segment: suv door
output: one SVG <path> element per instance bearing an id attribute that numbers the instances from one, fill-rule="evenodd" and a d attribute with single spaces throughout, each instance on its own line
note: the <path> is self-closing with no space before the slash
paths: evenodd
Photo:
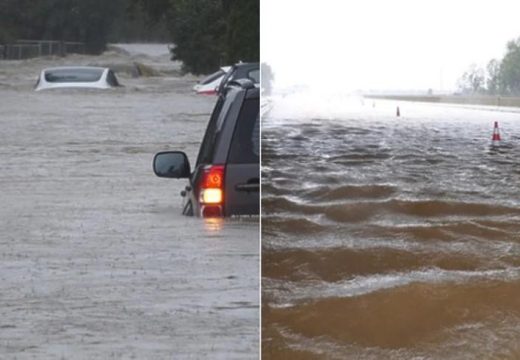
<path id="1" fill-rule="evenodd" d="M 225 184 L 225 216 L 236 214 L 259 214 L 259 193 L 260 186 L 259 182 L 260 174 L 259 160 L 260 140 L 259 97 L 254 97 L 246 96 L 240 111 L 234 131 L 228 156 L 226 163 Z"/>

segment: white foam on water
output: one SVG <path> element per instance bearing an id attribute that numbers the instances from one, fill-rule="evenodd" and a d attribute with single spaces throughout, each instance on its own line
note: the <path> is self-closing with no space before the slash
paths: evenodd
<path id="1" fill-rule="evenodd" d="M 319 299 L 363 296 L 374 292 L 403 286 L 413 283 L 462 283 L 479 280 L 494 280 L 511 281 L 520 279 L 520 267 L 512 267 L 504 269 L 475 271 L 449 270 L 433 268 L 416 271 L 381 274 L 366 276 L 357 276 L 352 279 L 332 283 L 319 281 L 307 281 L 293 282 L 269 279 L 263 279 L 266 293 L 277 301 L 274 306 L 288 307 L 303 302 L 315 301 Z"/>

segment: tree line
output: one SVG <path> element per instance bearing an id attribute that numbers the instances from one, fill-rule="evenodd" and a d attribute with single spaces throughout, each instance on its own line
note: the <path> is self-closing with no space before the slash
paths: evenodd
<path id="1" fill-rule="evenodd" d="M 118 12 L 124 4 L 125 0 L 114 0 L 110 1 L 98 0 L 40 0 L 36 1 L 30 0 L 0 0 L 0 43 L 8 44 L 19 39 L 44 40 L 73 41 L 85 42 L 87 53 L 96 54 L 102 52 L 105 48 L 111 27 Z"/>
<path id="2" fill-rule="evenodd" d="M 258 62 L 260 55 L 259 42 L 260 38 L 259 27 L 259 0 L 133 0 L 133 4 L 139 4 L 153 21 L 165 21 L 175 47 L 172 51 L 173 59 L 182 61 L 185 70 L 196 74 L 200 74 L 212 72 L 220 66 L 232 64 L 239 61 L 250 62 Z"/>
<path id="3" fill-rule="evenodd" d="M 484 94 L 491 95 L 514 96 L 520 95 L 520 36 L 518 39 L 509 41 L 506 47 L 506 53 L 501 60 L 495 59 L 490 60 L 485 68 L 479 67 L 474 64 L 463 74 L 459 80 L 458 85 L 460 91 L 465 94 Z"/>
<path id="4" fill-rule="evenodd" d="M 240 61 L 259 61 L 259 0 L 68 0 L 0 0 L 0 44 L 8 44 L 20 39 L 72 41 L 84 42 L 87 53 L 98 54 L 104 51 L 108 42 L 157 41 L 173 43 L 171 59 L 183 61 L 184 70 L 197 74 L 213 72 L 220 66 L 231 64 Z"/>

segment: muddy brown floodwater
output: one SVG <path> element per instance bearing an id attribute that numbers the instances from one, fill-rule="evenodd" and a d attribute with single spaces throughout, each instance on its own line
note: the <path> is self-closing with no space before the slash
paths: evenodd
<path id="1" fill-rule="evenodd" d="M 259 224 L 257 218 L 206 221 L 182 216 L 180 192 L 185 185 L 184 181 L 159 179 L 152 174 L 151 161 L 155 152 L 168 149 L 182 149 L 194 161 L 215 98 L 194 95 L 191 90 L 196 78 L 180 75 L 179 64 L 169 61 L 166 46 L 132 45 L 125 51 L 110 51 L 98 57 L 72 56 L 62 59 L 38 59 L 0 62 L 0 359 L 170 359 L 175 358 L 254 359 L 258 357 L 259 320 L 258 301 Z M 116 69 L 123 88 L 105 91 L 64 90 L 33 92 L 33 86 L 41 68 L 65 64 L 109 65 Z M 134 78 L 135 62 L 143 63 L 158 76 Z"/>
<path id="2" fill-rule="evenodd" d="M 363 101 L 359 99 L 327 98 L 320 101 L 300 94 L 273 99 L 273 106 L 263 123 L 262 315 L 262 353 L 264 359 L 518 359 L 520 355 L 520 125 L 520 114 L 512 109 Z M 499 147 L 490 147 L 494 120 L 499 122 L 503 140 Z M 400 105 L 401 117 L 396 117 L 396 105 Z"/>

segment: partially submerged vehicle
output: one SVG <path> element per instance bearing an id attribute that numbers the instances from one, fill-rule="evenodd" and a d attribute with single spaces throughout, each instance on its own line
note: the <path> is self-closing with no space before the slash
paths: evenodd
<path id="1" fill-rule="evenodd" d="M 114 73 L 111 69 L 103 67 L 83 66 L 78 66 L 74 67 L 55 67 L 42 70 L 35 87 L 36 91 L 61 88 L 82 88 L 107 89 L 120 86 L 120 85 Z"/>
<path id="2" fill-rule="evenodd" d="M 204 135 L 193 171 L 186 154 L 181 151 L 168 151 L 157 153 L 153 161 L 153 168 L 156 175 L 163 178 L 188 179 L 188 184 L 181 193 L 184 199 L 183 214 L 204 217 L 220 217 L 240 215 L 259 215 L 260 199 L 260 168 L 259 164 L 260 150 L 260 128 L 259 105 L 260 92 L 250 79 L 238 79 L 228 83 L 227 87 L 219 94 Z"/>
<path id="3" fill-rule="evenodd" d="M 201 80 L 195 85 L 194 85 L 193 89 L 197 94 L 214 95 L 217 93 L 217 90 L 221 82 L 231 68 L 230 66 L 224 66 L 217 71 L 209 75 Z"/>

